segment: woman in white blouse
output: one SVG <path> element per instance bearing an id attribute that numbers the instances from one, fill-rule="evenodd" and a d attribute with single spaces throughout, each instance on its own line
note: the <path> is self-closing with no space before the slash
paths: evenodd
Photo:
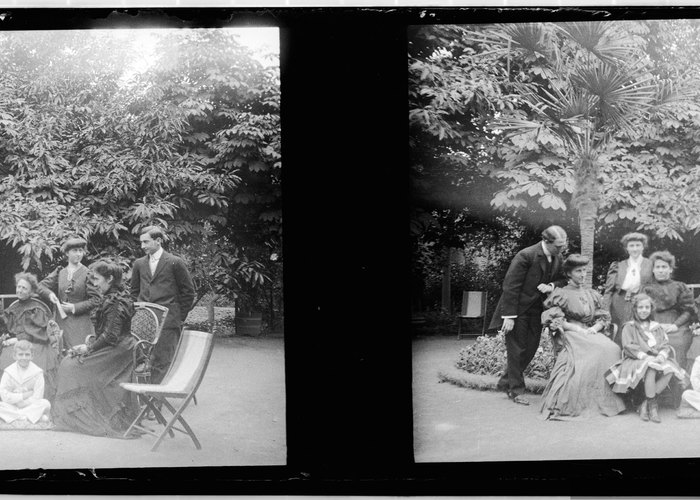
<path id="1" fill-rule="evenodd" d="M 613 340 L 620 346 L 620 334 L 623 324 L 632 319 L 631 301 L 644 285 L 652 281 L 652 266 L 650 260 L 644 257 L 643 253 L 648 244 L 648 237 L 641 233 L 634 232 L 623 235 L 621 243 L 629 258 L 618 262 L 613 262 L 608 270 L 604 293 L 604 304 L 610 309 L 612 323 L 617 325 L 617 334 Z"/>

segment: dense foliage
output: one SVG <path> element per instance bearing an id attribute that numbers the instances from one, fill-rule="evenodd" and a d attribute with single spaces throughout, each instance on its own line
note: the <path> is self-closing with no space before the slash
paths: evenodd
<path id="1" fill-rule="evenodd" d="M 168 248 L 177 249 L 192 265 L 202 295 L 210 290 L 236 297 L 244 291 L 255 303 L 255 290 L 269 280 L 270 255 L 281 260 L 280 139 L 279 64 L 265 65 L 228 30 L 95 30 L 51 32 L 7 32 L 0 34 L 0 61 L 4 67 L 0 80 L 0 212 L 0 239 L 18 250 L 23 268 L 42 270 L 58 258 L 57 250 L 66 236 L 75 232 L 89 238 L 91 254 L 130 260 L 139 255 L 138 230 L 154 222 L 166 227 L 169 234 Z"/>
<path id="2" fill-rule="evenodd" d="M 415 287 L 435 279 L 435 273 L 445 273 L 445 259 L 427 278 L 415 255 L 429 248 L 433 255 L 444 255 L 447 246 L 470 252 L 492 252 L 494 243 L 480 241 L 479 233 L 497 232 L 517 243 L 503 260 L 510 260 L 517 250 L 537 240 L 537 233 L 552 222 L 564 226 L 572 237 L 571 249 L 593 256 L 593 284 L 598 287 L 611 260 L 621 257 L 618 240 L 628 230 L 642 230 L 651 235 L 653 248 L 681 249 L 676 242 L 692 242 L 700 229 L 700 204 L 698 198 L 698 99 L 695 91 L 700 73 L 697 57 L 699 23 L 694 20 L 651 21 L 507 24 L 471 26 L 418 26 L 409 31 L 409 114 Z M 499 211 L 526 229 L 522 240 L 497 221 Z M 463 274 L 474 275 L 476 265 L 469 258 L 462 266 Z M 454 224 L 467 213 L 470 224 Z M 498 259 L 493 264 L 505 272 Z"/>
<path id="3" fill-rule="evenodd" d="M 480 336 L 474 343 L 460 351 L 456 367 L 470 373 L 484 375 L 501 375 L 506 365 L 506 355 L 504 335 L 500 333 L 494 336 Z M 526 377 L 542 380 L 548 380 L 556 358 L 551 337 L 547 334 L 542 334 L 540 344 L 532 361 L 528 366 L 524 373 Z"/>

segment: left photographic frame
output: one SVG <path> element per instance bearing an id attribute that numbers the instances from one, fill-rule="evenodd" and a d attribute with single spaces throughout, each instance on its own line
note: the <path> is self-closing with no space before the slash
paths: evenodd
<path id="1" fill-rule="evenodd" d="M 134 439 L 118 439 L 67 430 L 2 428 L 3 443 L 14 452 L 0 458 L 0 469 L 51 469 L 286 465 L 287 454 L 282 279 L 281 155 L 279 31 L 277 27 L 240 25 L 175 29 L 169 26 L 132 26 L 127 23 L 102 27 L 0 31 L 4 69 L 0 81 L 0 140 L 3 158 L 0 181 L 0 208 L 5 216 L 0 224 L 0 293 L 15 294 L 15 273 L 30 272 L 40 281 L 72 266 L 61 246 L 74 235 L 86 240 L 83 267 L 107 258 L 120 266 L 127 289 L 136 260 L 148 253 L 139 236 L 146 227 L 156 225 L 164 231 L 160 240 L 164 253 L 179 256 L 192 282 L 194 307 L 178 320 L 184 330 L 206 331 L 214 336 L 213 352 L 195 397 L 182 414 L 202 445 L 199 451 L 187 434 L 167 435 L 156 453 L 150 451 L 157 438 L 146 434 Z M 125 356 L 128 367 L 107 363 L 105 369 L 121 373 L 104 381 L 105 393 L 120 390 L 119 382 L 131 382 L 137 363 Z M 56 365 L 57 385 L 61 387 L 64 350 Z M 124 394 L 105 398 L 114 412 Z M 182 285 L 169 284 L 177 302 Z M 151 419 L 144 424 L 158 431 L 163 428 Z M 60 306 L 47 301 L 56 317 Z M 170 310 L 188 308 L 185 301 Z M 160 302 L 154 290 L 150 302 Z M 160 268 L 150 277 L 155 284 Z M 163 416 L 173 417 L 164 405 Z"/>

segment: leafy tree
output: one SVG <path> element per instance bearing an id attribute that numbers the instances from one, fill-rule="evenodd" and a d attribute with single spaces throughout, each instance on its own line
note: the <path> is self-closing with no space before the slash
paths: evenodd
<path id="1" fill-rule="evenodd" d="M 667 237 L 681 237 L 674 225 L 681 215 L 669 221 L 663 217 L 664 201 L 654 208 L 654 198 L 665 189 L 687 188 L 694 173 L 680 178 L 669 165 L 647 164 L 619 157 L 627 152 L 620 144 L 650 135 L 651 123 L 678 121 L 683 110 L 688 124 L 695 107 L 685 89 L 689 87 L 670 63 L 663 66 L 648 55 L 653 22 L 593 22 L 549 24 L 509 24 L 478 27 L 442 27 L 435 33 L 429 32 L 424 38 L 438 44 L 429 57 L 408 66 L 422 69 L 410 86 L 419 89 L 417 94 L 431 97 L 430 102 L 421 104 L 431 112 L 414 111 L 414 117 L 438 117 L 423 120 L 423 130 L 434 129 L 443 149 L 428 146 L 427 150 L 445 162 L 461 147 L 469 173 L 477 166 L 503 186 L 493 192 L 490 183 L 483 183 L 483 192 L 492 194 L 491 206 L 513 212 L 524 221 L 541 221 L 545 213 L 550 219 L 568 208 L 577 209 L 583 253 L 592 256 L 596 223 L 602 218 L 609 222 L 627 219 Z M 697 205 L 690 191 L 676 212 L 685 216 L 679 227 L 690 229 Z M 642 174 L 652 185 L 662 172 L 674 180 L 674 185 L 663 184 L 640 191 L 634 179 L 641 165 L 645 170 Z M 458 72 L 487 90 L 482 93 L 467 84 L 463 94 L 456 91 L 447 76 Z M 470 137 L 465 148 L 452 139 Z"/>
<path id="2" fill-rule="evenodd" d="M 260 246 L 266 249 L 281 245 L 280 176 L 279 67 L 265 66 L 227 30 L 154 30 L 147 36 L 135 36 L 133 31 L 95 30 L 87 32 L 0 33 L 0 60 L 5 68 L 0 79 L 0 153 L 0 209 L 6 215 L 0 223 L 0 239 L 19 250 L 23 268 L 42 267 L 57 257 L 56 251 L 67 234 L 78 233 L 89 238 L 94 254 L 130 259 L 139 253 L 137 242 L 139 229 L 154 222 L 168 228 L 171 246 L 206 244 L 218 249 L 212 259 L 233 277 L 226 282 L 231 286 L 258 286 L 267 280 L 263 262 L 254 261 Z M 242 225 L 254 226 L 262 237 L 242 241 L 236 229 Z"/>

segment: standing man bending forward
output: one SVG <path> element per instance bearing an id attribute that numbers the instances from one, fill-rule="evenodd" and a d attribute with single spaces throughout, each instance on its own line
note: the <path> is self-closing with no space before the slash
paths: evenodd
<path id="1" fill-rule="evenodd" d="M 562 260 L 561 253 L 567 244 L 567 233 L 559 226 L 550 226 L 542 232 L 542 241 L 518 252 L 509 267 L 504 279 L 502 294 L 497 306 L 489 328 L 501 328 L 504 333 L 507 353 L 507 366 L 498 383 L 498 388 L 507 392 L 509 398 L 516 403 L 526 405 L 530 403 L 523 395 L 525 389 L 524 372 L 534 356 L 539 345 L 542 327 L 541 317 L 545 295 L 551 292 L 555 286 L 563 286 L 566 280 L 554 281 L 561 273 Z"/>
<path id="2" fill-rule="evenodd" d="M 143 301 L 155 303 L 170 308 L 159 339 L 153 351 L 152 366 L 152 383 L 160 383 L 165 375 L 174 356 L 180 336 L 182 325 L 194 303 L 195 293 L 192 279 L 182 259 L 163 250 L 162 245 L 165 236 L 161 228 L 150 226 L 143 229 L 140 236 L 141 247 L 147 255 L 134 261 L 131 282 L 131 295 L 135 301 Z"/>

